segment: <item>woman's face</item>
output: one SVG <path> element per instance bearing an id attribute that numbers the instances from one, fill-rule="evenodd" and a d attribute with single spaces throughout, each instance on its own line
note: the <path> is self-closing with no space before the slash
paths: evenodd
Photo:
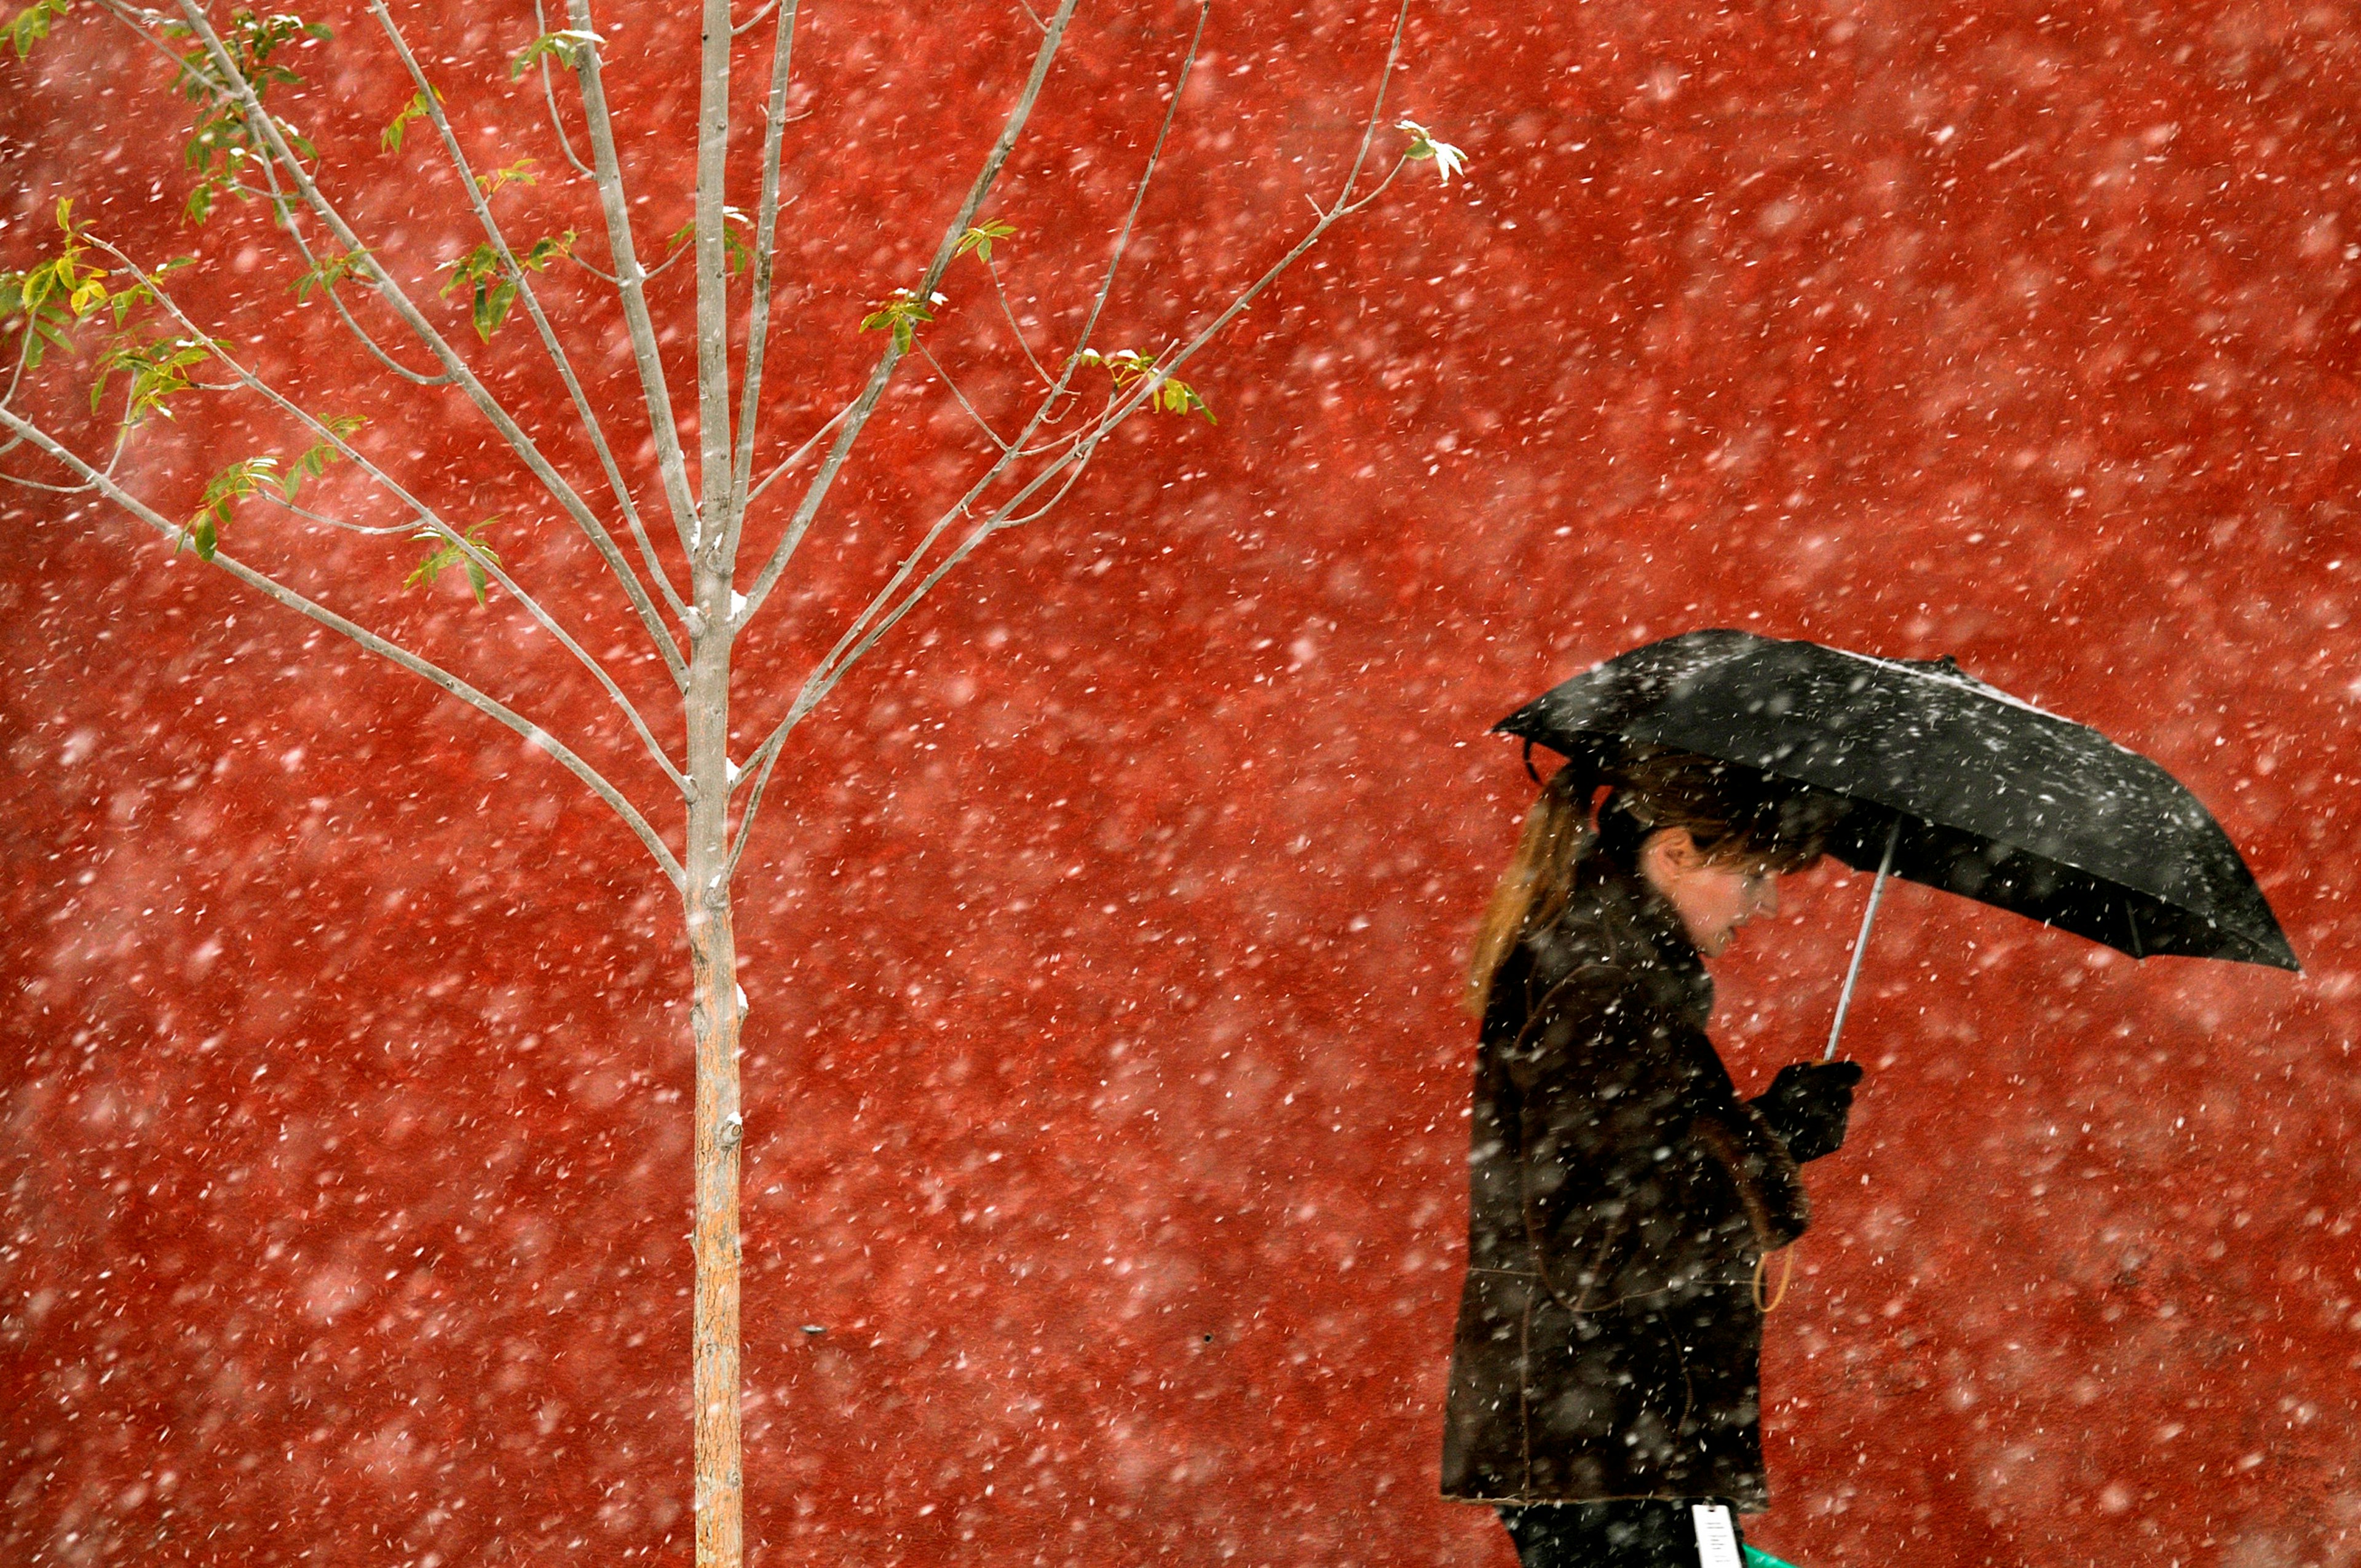
<path id="1" fill-rule="evenodd" d="M 1641 850 L 1641 870 L 1645 880 L 1675 908 L 1694 946 L 1705 958 L 1718 957 L 1729 948 L 1741 926 L 1758 916 L 1775 915 L 1779 906 L 1776 872 L 1757 857 L 1709 858 L 1698 850 L 1691 834 L 1686 828 L 1668 828 L 1651 834 Z"/>

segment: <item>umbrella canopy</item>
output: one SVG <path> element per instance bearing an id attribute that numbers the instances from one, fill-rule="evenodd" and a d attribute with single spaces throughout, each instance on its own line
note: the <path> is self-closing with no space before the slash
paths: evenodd
<path id="1" fill-rule="evenodd" d="M 2204 806 L 2160 767 L 2088 728 L 2052 715 L 1966 674 L 1951 661 L 1894 661 L 1734 630 L 1697 630 L 1640 647 L 1574 677 L 1513 713 L 1496 728 L 1573 758 L 1608 766 L 1640 747 L 1691 751 L 1846 796 L 1851 804 L 1828 846 L 1839 859 L 2011 910 L 2142 958 L 2160 954 L 2213 957 L 2299 970 L 2300 963 L 2242 857 Z"/>

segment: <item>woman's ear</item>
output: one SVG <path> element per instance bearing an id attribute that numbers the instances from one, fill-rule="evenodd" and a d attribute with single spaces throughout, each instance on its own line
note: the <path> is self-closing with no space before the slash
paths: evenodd
<path id="1" fill-rule="evenodd" d="M 1642 843 L 1639 859 L 1642 868 L 1658 873 L 1686 874 L 1697 869 L 1705 860 L 1690 830 L 1685 828 L 1671 828 L 1653 830 Z"/>

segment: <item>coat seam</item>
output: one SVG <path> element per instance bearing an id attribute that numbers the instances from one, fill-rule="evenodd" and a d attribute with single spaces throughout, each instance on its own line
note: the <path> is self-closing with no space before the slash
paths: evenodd
<path id="1" fill-rule="evenodd" d="M 1521 1314 L 1518 1371 L 1519 1422 L 1523 1489 L 1529 1492 L 1532 1485 L 1532 1475 L 1530 1391 L 1532 1383 L 1531 1353 L 1532 1324 L 1535 1303 L 1532 1293 L 1526 1292 Z M 1547 1280 L 1542 1281 L 1546 1291 Z"/>

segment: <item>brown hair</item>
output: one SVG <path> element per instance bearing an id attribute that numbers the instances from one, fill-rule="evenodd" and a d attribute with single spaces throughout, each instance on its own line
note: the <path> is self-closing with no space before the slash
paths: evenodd
<path id="1" fill-rule="evenodd" d="M 1515 852 L 1479 923 L 1470 961 L 1465 1009 L 1479 1018 L 1487 1008 L 1493 975 L 1521 938 L 1555 920 L 1576 890 L 1587 865 L 1602 861 L 1628 875 L 1636 874 L 1640 850 L 1651 833 L 1685 828 L 1709 860 L 1758 860 L 1780 873 L 1801 870 L 1817 859 L 1844 803 L 1838 797 L 1702 756 L 1679 751 L 1642 752 L 1599 771 L 1571 762 L 1553 775 L 1527 816 Z M 1602 783 L 1611 787 L 1591 825 L 1591 797 Z"/>

